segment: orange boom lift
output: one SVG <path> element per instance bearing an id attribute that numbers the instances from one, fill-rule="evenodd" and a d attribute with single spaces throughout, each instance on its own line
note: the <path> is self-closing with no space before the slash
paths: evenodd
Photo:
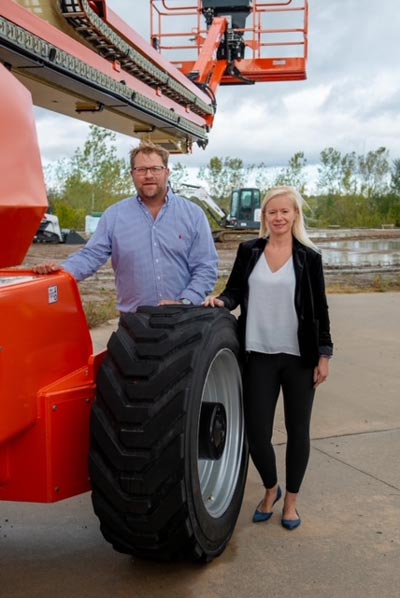
<path id="1" fill-rule="evenodd" d="M 65 271 L 45 276 L 19 269 L 48 205 L 34 121 L 33 104 L 141 139 L 149 139 L 178 154 L 192 151 L 193 143 L 205 148 L 215 116 L 218 86 L 305 78 L 307 53 L 307 0 L 277 2 L 203 0 L 188 6 L 180 0 L 151 0 L 151 43 L 147 43 L 109 8 L 105 0 L 0 0 L 0 143 L 3 151 L 0 166 L 0 319 L 0 501 L 54 502 L 93 489 L 93 502 L 105 536 L 117 550 L 152 558 L 170 558 L 189 544 L 193 557 L 209 560 L 222 552 L 232 533 L 243 493 L 247 456 L 243 432 L 240 387 L 231 316 L 204 314 L 202 308 L 159 309 L 130 316 L 128 325 L 137 345 L 144 341 L 146 349 L 175 330 L 174 347 L 179 345 L 179 331 L 183 321 L 203 322 L 195 336 L 203 345 L 185 350 L 184 360 L 193 355 L 187 368 L 196 379 L 178 392 L 185 397 L 176 434 L 183 452 L 168 460 L 168 467 L 180 467 L 161 482 L 170 449 L 154 439 L 159 419 L 149 424 L 160 400 L 167 414 L 173 409 L 165 406 L 171 391 L 153 390 L 148 356 L 142 364 L 140 353 L 123 358 L 139 363 L 133 375 L 129 369 L 103 413 L 95 415 L 95 453 L 91 453 L 92 471 L 88 467 L 93 407 L 100 383 L 123 348 L 123 332 L 115 332 L 106 350 L 95 355 L 76 280 Z M 138 404 L 124 399 L 129 416 L 118 432 L 124 389 L 134 383 L 150 384 Z M 131 423 L 140 439 L 139 446 L 121 445 Z M 149 463 L 127 472 L 128 451 L 131 461 L 146 453 Z M 180 506 L 165 524 L 165 501 Z M 172 501 L 165 488 L 179 477 Z M 102 423 L 115 408 L 114 424 L 101 428 Z M 145 424 L 130 412 L 146 413 Z M 228 391 L 236 411 L 223 398 Z M 207 502 L 212 494 L 216 499 L 212 506 Z M 110 459 L 119 446 L 120 456 Z M 215 387 L 222 398 L 214 399 Z"/>

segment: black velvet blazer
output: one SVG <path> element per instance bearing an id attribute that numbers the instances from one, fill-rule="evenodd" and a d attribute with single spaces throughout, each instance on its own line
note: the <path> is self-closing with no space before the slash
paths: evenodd
<path id="1" fill-rule="evenodd" d="M 333 346 L 330 333 L 330 325 L 321 254 L 293 239 L 293 262 L 296 280 L 295 291 L 295 308 L 298 319 L 298 338 L 301 358 L 306 365 L 313 366 L 317 365 L 320 355 L 333 355 Z M 248 279 L 255 265 L 262 254 L 268 241 L 265 237 L 244 242 L 239 245 L 235 261 L 226 286 L 219 298 L 223 300 L 226 308 L 231 311 L 240 305 L 241 311 L 239 318 L 239 331 L 243 348 L 245 339 L 245 331 L 249 292 Z"/>

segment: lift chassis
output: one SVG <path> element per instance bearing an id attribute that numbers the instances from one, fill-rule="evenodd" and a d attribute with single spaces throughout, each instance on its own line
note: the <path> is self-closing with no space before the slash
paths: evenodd
<path id="1" fill-rule="evenodd" d="M 20 268 L 48 206 L 34 121 L 33 104 L 140 138 L 150 139 L 174 152 L 190 152 L 193 143 L 204 147 L 215 116 L 215 94 L 218 86 L 251 79 L 252 64 L 244 64 L 246 49 L 259 45 L 247 38 L 246 21 L 261 3 L 210 1 L 198 2 L 194 15 L 206 20 L 205 30 L 197 26 L 195 38 L 197 58 L 180 66 L 161 56 L 166 41 L 161 29 L 153 28 L 149 45 L 108 9 L 105 0 L 26 1 L 0 0 L 0 142 L 3 149 L 0 177 L 0 214 L 2 226 L 0 246 L 0 501 L 56 502 L 90 490 L 102 533 L 116 550 L 146 558 L 169 560 L 183 556 L 207 562 L 222 553 L 232 535 L 242 502 L 248 462 L 248 453 L 244 433 L 240 361 L 235 318 L 226 311 L 187 306 L 141 307 L 133 314 L 124 314 L 104 350 L 95 354 L 76 280 L 64 271 L 44 276 Z M 150 2 L 152 10 L 168 14 L 174 2 Z M 303 77 L 305 56 L 296 74 Z M 280 5 L 262 3 L 263 11 Z"/>

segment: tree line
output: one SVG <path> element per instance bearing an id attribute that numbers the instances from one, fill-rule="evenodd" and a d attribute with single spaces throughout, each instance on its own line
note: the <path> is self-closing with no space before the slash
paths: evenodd
<path id="1" fill-rule="evenodd" d="M 379 227 L 386 222 L 400 227 L 400 158 L 391 160 L 388 150 L 384 146 L 361 155 L 355 152 L 343 153 L 332 147 L 321 150 L 314 190 L 309 190 L 307 170 L 308 162 L 303 152 L 295 153 L 286 166 L 276 172 L 262 163 L 246 165 L 241 158 L 213 157 L 206 166 L 200 168 L 198 176 L 216 202 L 228 213 L 231 190 L 235 188 L 254 186 L 260 188 L 262 194 L 269 188 L 279 185 L 289 185 L 298 189 L 305 199 L 308 207 L 308 222 L 314 226 L 323 227 L 334 225 L 344 227 Z M 132 194 L 129 159 L 118 158 L 115 133 L 92 125 L 83 147 L 78 147 L 71 158 L 59 161 L 45 169 L 50 208 L 59 218 L 62 227 L 83 230 L 86 215 L 104 211 L 110 205 Z M 191 181 L 187 167 L 176 161 L 172 166 L 171 181 L 172 188 Z"/>

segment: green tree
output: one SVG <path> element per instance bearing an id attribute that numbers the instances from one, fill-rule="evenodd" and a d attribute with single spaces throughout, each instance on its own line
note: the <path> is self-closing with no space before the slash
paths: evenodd
<path id="1" fill-rule="evenodd" d="M 179 162 L 173 165 L 170 177 L 170 184 L 173 189 L 178 188 L 182 184 L 187 182 L 188 176 L 188 172 L 186 166 Z"/>
<path id="2" fill-rule="evenodd" d="M 381 147 L 374 151 L 369 151 L 366 156 L 360 155 L 358 158 L 358 173 L 360 180 L 360 190 L 363 195 L 369 198 L 375 195 L 383 194 L 388 191 L 390 170 L 389 156 L 388 149 Z"/>
<path id="3" fill-rule="evenodd" d="M 255 171 L 255 186 L 260 189 L 262 198 L 268 190 L 274 186 L 274 180 L 272 175 L 268 171 L 266 164 L 262 162 L 257 165 L 253 167 Z"/>
<path id="4" fill-rule="evenodd" d="M 217 202 L 221 200 L 224 196 L 223 167 L 223 159 L 216 157 L 210 159 L 209 165 L 203 166 L 199 169 L 198 178 L 205 181 L 207 183 L 210 193 Z"/>
<path id="5" fill-rule="evenodd" d="M 75 151 L 71 159 L 64 159 L 57 162 L 51 171 L 52 183 L 57 189 L 58 200 L 67 202 L 70 206 L 78 210 L 83 209 L 86 214 L 92 211 L 103 211 L 113 203 L 132 193 L 132 183 L 130 175 L 130 168 L 128 160 L 118 158 L 115 142 L 116 136 L 113 132 L 91 125 L 89 129 L 89 135 L 82 148 L 78 147 Z"/>
<path id="6" fill-rule="evenodd" d="M 224 210 L 229 212 L 229 200 L 231 192 L 234 188 L 243 187 L 246 185 L 251 167 L 246 168 L 242 160 L 238 158 L 234 158 L 226 157 L 224 158 L 212 157 L 208 165 L 200 168 L 198 177 L 202 180 L 206 181 L 211 195 Z"/>
<path id="7" fill-rule="evenodd" d="M 340 187 L 341 171 L 342 157 L 340 151 L 332 147 L 328 147 L 321 151 L 320 156 L 320 165 L 318 168 L 318 179 L 317 184 L 319 193 L 331 195 L 339 192 Z"/>
<path id="8" fill-rule="evenodd" d="M 74 208 L 67 202 L 63 200 L 59 200 L 55 202 L 53 212 L 58 217 L 61 227 L 74 230 L 85 230 L 85 218 L 86 214 L 84 208 Z"/>
<path id="9" fill-rule="evenodd" d="M 283 169 L 277 176 L 275 180 L 275 185 L 288 185 L 294 187 L 302 194 L 305 192 L 306 184 L 306 178 L 305 169 L 307 162 L 303 152 L 297 152 L 290 159 L 287 168 Z"/>
<path id="10" fill-rule="evenodd" d="M 318 168 L 318 180 L 317 184 L 319 193 L 333 195 L 343 193 L 356 193 L 357 189 L 357 179 L 358 165 L 356 153 L 352 152 L 342 155 L 340 151 L 331 147 L 323 149 L 320 155 L 320 164 Z"/>
<path id="11" fill-rule="evenodd" d="M 341 160 L 341 180 L 340 191 L 346 193 L 356 193 L 357 189 L 357 157 L 354 151 L 344 155 Z"/>
<path id="12" fill-rule="evenodd" d="M 392 164 L 391 173 L 390 188 L 393 193 L 400 196 L 400 159 L 395 159 Z"/>

